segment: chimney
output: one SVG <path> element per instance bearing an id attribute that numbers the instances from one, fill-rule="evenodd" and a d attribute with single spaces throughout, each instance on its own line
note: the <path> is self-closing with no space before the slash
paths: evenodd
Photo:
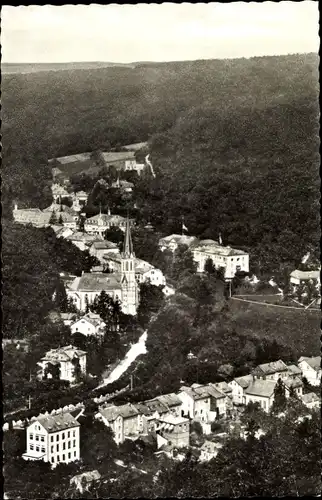
<path id="1" fill-rule="evenodd" d="M 18 205 L 16 202 L 14 205 L 14 211 L 17 211 L 18 209 Z"/>

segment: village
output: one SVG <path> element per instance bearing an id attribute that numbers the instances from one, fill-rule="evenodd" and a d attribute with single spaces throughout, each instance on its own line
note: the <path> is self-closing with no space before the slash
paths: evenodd
<path id="1" fill-rule="evenodd" d="M 276 397 L 282 393 L 285 401 L 294 398 L 299 404 L 307 418 L 320 409 L 321 400 L 316 390 L 321 381 L 321 357 L 301 356 L 296 364 L 287 364 L 281 359 L 259 365 L 246 375 L 217 383 L 182 385 L 179 391 L 160 395 L 152 399 L 117 405 L 109 398 L 102 396 L 93 398 L 99 407 L 92 417 L 111 430 L 116 444 L 151 437 L 155 440 L 156 454 L 164 454 L 175 460 L 181 460 L 185 457 L 183 450 L 196 449 L 200 461 L 208 461 L 215 457 L 228 436 L 234 431 L 246 439 L 245 426 L 240 424 L 241 414 L 252 405 L 270 415 Z M 100 315 L 91 311 L 90 307 L 102 293 L 119 302 L 123 314 L 136 316 L 140 301 L 140 284 L 145 283 L 160 288 L 166 300 L 177 292 L 163 272 L 146 261 L 136 258 L 131 233 L 136 224 L 135 220 L 108 212 L 85 218 L 83 211 L 88 199 L 88 193 L 81 191 L 71 193 L 66 190 L 66 179 L 57 177 L 60 173 L 57 160 L 52 170 L 55 181 L 52 187 L 53 203 L 46 209 L 19 209 L 16 204 L 12 213 L 16 223 L 53 228 L 57 238 L 65 239 L 97 259 L 99 264 L 80 276 L 60 273 L 71 312 L 60 312 L 61 319 L 72 334 L 100 340 L 104 337 L 106 325 Z M 26 450 L 22 457 L 26 460 L 39 460 L 50 463 L 53 468 L 58 464 L 76 462 L 81 459 L 82 419 L 87 412 L 87 402 L 69 405 L 22 420 L 4 424 L 4 431 L 8 432 L 12 429 L 26 429 Z M 188 230 L 182 218 L 182 233 L 160 237 L 158 249 L 174 254 L 179 247 L 186 247 L 192 254 L 198 275 L 204 273 L 210 259 L 215 269 L 221 269 L 224 282 L 230 284 L 236 274 L 242 274 L 249 284 L 258 282 L 257 276 L 249 276 L 249 256 L 248 252 L 223 245 L 220 233 L 218 240 L 203 240 L 187 235 Z M 54 378 L 75 385 L 78 378 L 87 375 L 87 352 L 72 345 L 66 345 L 51 349 L 38 363 L 38 380 Z M 318 291 L 320 284 L 320 269 L 305 271 L 295 270 L 289 275 L 294 294 L 298 288 L 310 282 Z M 147 332 L 131 348 L 134 353 L 128 363 L 121 362 L 103 382 L 104 387 L 117 379 L 141 352 L 149 355 L 144 346 Z M 119 153 L 123 169 L 141 172 L 146 167 L 153 168 L 149 161 L 145 165 L 137 164 L 124 153 Z M 105 233 L 112 228 L 121 230 L 125 238 L 122 246 L 104 238 Z M 118 179 L 115 188 L 132 193 L 133 185 Z M 86 471 L 89 483 L 100 476 L 99 471 Z M 154 230 L 150 220 L 143 228 L 146 234 Z M 64 205 L 62 199 L 70 199 L 71 207 Z M 264 432 L 259 427 L 255 435 L 259 438 Z M 195 429 L 204 438 L 195 440 Z M 194 354 L 190 352 L 187 359 L 194 359 Z M 70 160 L 60 159 L 63 165 Z M 319 304 L 319 297 L 311 301 Z M 114 163 L 118 153 L 113 154 Z M 282 418 L 286 413 L 280 412 Z"/>

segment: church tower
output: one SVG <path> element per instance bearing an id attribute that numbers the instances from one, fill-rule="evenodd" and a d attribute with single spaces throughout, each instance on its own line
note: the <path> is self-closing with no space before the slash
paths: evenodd
<path id="1" fill-rule="evenodd" d="M 135 276 L 135 257 L 131 235 L 129 219 L 127 217 L 125 232 L 123 250 L 121 257 L 121 276 L 122 298 L 122 310 L 125 314 L 136 315 L 139 301 L 138 294 L 138 285 Z"/>

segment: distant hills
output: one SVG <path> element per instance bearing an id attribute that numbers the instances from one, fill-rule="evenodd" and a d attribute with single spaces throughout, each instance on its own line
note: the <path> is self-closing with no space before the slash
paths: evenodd
<path id="1" fill-rule="evenodd" d="M 121 63 L 93 61 L 91 62 L 79 62 L 57 63 L 1 63 L 1 70 L 3 74 L 21 73 L 22 74 L 49 71 L 75 70 L 79 70 L 84 69 L 84 70 L 104 68 L 115 67 L 125 67 L 132 68 L 141 63 Z"/>

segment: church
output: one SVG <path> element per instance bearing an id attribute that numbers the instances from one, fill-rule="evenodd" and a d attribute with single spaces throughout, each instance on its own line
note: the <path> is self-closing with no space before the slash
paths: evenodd
<path id="1" fill-rule="evenodd" d="M 138 284 L 135 275 L 135 257 L 131 235 L 129 218 L 126 222 L 123 251 L 121 255 L 121 268 L 119 272 L 107 273 L 96 272 L 90 273 L 83 273 L 82 276 L 76 278 L 73 282 L 66 286 L 67 297 L 72 299 L 76 307 L 81 311 L 85 311 L 87 303 L 92 303 L 97 295 L 104 291 L 115 300 L 118 299 L 121 303 L 122 313 L 130 315 L 136 315 L 139 302 L 139 293 Z"/>

